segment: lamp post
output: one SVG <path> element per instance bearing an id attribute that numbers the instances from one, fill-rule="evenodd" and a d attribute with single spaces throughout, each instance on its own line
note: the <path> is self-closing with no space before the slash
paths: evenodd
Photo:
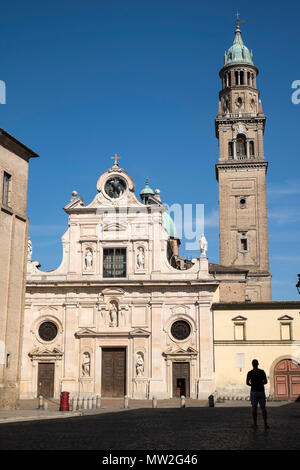
<path id="1" fill-rule="evenodd" d="M 296 285 L 299 295 L 300 293 L 300 274 L 298 274 L 298 283 Z"/>

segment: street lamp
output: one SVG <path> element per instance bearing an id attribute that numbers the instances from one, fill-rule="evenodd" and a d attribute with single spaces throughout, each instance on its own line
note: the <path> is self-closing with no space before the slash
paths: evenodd
<path id="1" fill-rule="evenodd" d="M 300 293 L 300 274 L 298 274 L 298 283 L 296 285 L 299 295 Z"/>

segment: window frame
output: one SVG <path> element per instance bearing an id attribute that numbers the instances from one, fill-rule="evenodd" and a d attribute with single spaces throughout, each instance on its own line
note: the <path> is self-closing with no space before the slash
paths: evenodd
<path id="1" fill-rule="evenodd" d="M 102 274 L 103 278 L 108 279 L 115 279 L 126 278 L 127 276 L 127 248 L 121 247 L 106 247 L 104 248 L 103 249 L 103 261 L 102 266 L 103 272 Z M 118 268 L 115 263 L 116 251 L 118 250 L 124 250 L 125 260 L 125 262 L 123 257 L 123 267 L 122 265 L 123 271 L 122 276 L 115 275 Z M 107 253 L 106 255 L 105 252 L 107 250 L 113 250 L 113 257 L 110 269 L 110 274 L 114 274 L 112 275 L 106 275 L 106 271 L 109 269 L 105 267 L 105 261 L 106 261 L 105 257 L 110 255 Z M 118 255 L 120 256 L 123 254 L 121 253 Z"/>
<path id="2" fill-rule="evenodd" d="M 11 199 L 11 191 L 12 179 L 12 175 L 7 172 L 4 170 L 3 174 L 2 193 L 2 205 L 7 206 L 5 207 L 10 207 Z"/>

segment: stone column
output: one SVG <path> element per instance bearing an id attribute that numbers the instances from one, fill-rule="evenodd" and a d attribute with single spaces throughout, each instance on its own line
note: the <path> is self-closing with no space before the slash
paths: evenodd
<path id="1" fill-rule="evenodd" d="M 211 304 L 210 300 L 199 300 L 199 345 L 200 361 L 199 365 L 200 373 L 200 378 L 199 382 L 200 386 L 199 395 L 199 399 L 206 399 L 210 394 L 214 392 L 215 385 L 214 384 L 214 360 L 213 337 L 212 315 L 211 308 Z"/>
<path id="2" fill-rule="evenodd" d="M 65 309 L 64 320 L 64 341 L 63 376 L 61 382 L 62 390 L 65 391 L 73 392 L 73 393 L 77 392 L 76 385 L 78 378 L 78 354 L 76 354 L 76 345 L 78 341 L 75 337 L 74 334 L 76 330 L 77 322 L 77 303 L 71 301 L 64 305 Z"/>
<path id="3" fill-rule="evenodd" d="M 151 312 L 152 334 L 151 338 L 152 344 L 150 349 L 152 354 L 151 360 L 151 364 L 149 364 L 149 368 L 151 380 L 151 393 L 159 398 L 161 397 L 165 398 L 166 392 L 166 385 L 164 384 L 165 370 L 164 372 L 165 363 L 164 359 L 162 355 L 162 341 L 161 339 L 163 326 L 162 321 L 163 316 L 162 311 L 163 305 L 161 301 L 151 301 Z"/>
<path id="4" fill-rule="evenodd" d="M 233 159 L 235 160 L 237 159 L 236 150 L 236 139 L 233 139 Z"/>

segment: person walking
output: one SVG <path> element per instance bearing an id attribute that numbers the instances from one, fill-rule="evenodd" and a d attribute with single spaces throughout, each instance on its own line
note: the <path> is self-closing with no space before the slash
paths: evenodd
<path id="1" fill-rule="evenodd" d="M 255 358 L 252 362 L 253 369 L 248 372 L 247 377 L 246 384 L 251 387 L 250 398 L 252 406 L 253 429 L 257 429 L 257 406 L 259 402 L 261 408 L 264 424 L 265 429 L 269 429 L 269 426 L 267 422 L 266 399 L 264 385 L 267 384 L 267 378 L 264 370 L 258 368 L 259 363 Z"/>

